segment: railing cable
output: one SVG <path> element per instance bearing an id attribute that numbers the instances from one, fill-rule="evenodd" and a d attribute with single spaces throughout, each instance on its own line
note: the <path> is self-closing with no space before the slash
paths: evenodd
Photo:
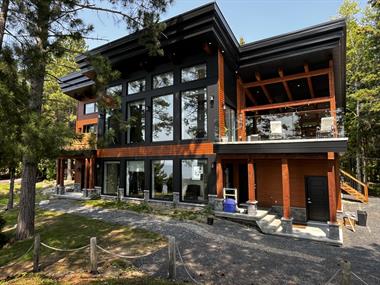
<path id="1" fill-rule="evenodd" d="M 41 245 L 49 249 L 62 252 L 74 252 L 82 250 L 88 247 L 90 246 L 88 245 L 86 245 L 82 247 L 73 249 L 62 249 L 51 246 L 46 244 L 42 242 L 41 241 Z"/>
<path id="2" fill-rule="evenodd" d="M 199 281 L 195 280 L 189 272 L 187 268 L 186 264 L 185 264 L 179 249 L 177 244 L 176 247 L 178 254 L 180 258 L 180 260 L 185 270 L 185 271 L 189 277 L 193 282 L 197 284 L 202 284 Z"/>

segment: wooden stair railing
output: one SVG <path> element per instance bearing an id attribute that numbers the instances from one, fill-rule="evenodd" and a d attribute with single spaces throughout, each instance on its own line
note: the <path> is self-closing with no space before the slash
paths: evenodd
<path id="1" fill-rule="evenodd" d="M 368 201 L 368 185 L 365 183 L 359 180 L 349 173 L 345 171 L 340 169 L 341 177 L 340 175 L 341 179 L 340 185 L 341 189 L 342 190 L 352 196 L 357 200 L 362 201 L 360 202 L 367 203 Z"/>

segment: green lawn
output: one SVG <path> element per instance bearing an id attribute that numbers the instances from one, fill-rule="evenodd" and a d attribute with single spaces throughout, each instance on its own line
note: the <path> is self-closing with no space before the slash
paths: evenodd
<path id="1" fill-rule="evenodd" d="M 140 213 L 147 213 L 156 215 L 165 216 L 180 220 L 194 220 L 200 222 L 205 222 L 207 217 L 211 212 L 210 207 L 206 207 L 202 210 L 197 210 L 183 209 L 153 205 L 144 202 L 140 203 L 120 201 L 120 202 L 108 200 L 99 199 L 97 200 L 88 200 L 81 203 L 84 205 L 90 207 L 99 207 L 111 209 L 115 209 L 132 211 Z"/>
<path id="2" fill-rule="evenodd" d="M 30 252 L 15 263 L 13 261 L 27 250 L 32 243 L 32 238 L 24 241 L 13 242 L 0 249 L 0 273 L 0 284 L 158 284 L 175 284 L 164 280 L 148 278 L 145 274 L 133 267 L 130 261 L 122 260 L 99 252 L 99 270 L 101 274 L 94 277 L 88 273 L 89 250 L 86 249 L 76 253 L 65 253 L 53 251 L 43 247 L 41 251 L 41 259 L 42 273 L 36 274 L 19 275 L 25 272 L 30 272 L 32 253 Z M 128 255 L 138 255 L 156 251 L 166 246 L 166 239 L 158 234 L 144 230 L 110 224 L 99 220 L 89 219 L 84 217 L 56 212 L 37 210 L 36 221 L 36 232 L 40 233 L 42 242 L 58 248 L 77 248 L 89 244 L 90 237 L 96 236 L 99 245 L 117 253 Z M 14 227 L 17 217 L 17 209 L 5 212 L 4 216 L 7 222 L 6 233 L 11 239 L 14 235 Z M 7 275 L 14 276 L 8 280 L 3 280 Z"/>
<path id="3" fill-rule="evenodd" d="M 55 181 L 41 181 L 43 182 L 38 182 L 36 185 L 36 202 L 38 202 L 42 200 L 47 199 L 47 196 L 42 194 L 41 190 L 52 187 L 55 185 Z M 0 183 L 0 209 L 6 206 L 8 202 L 9 184 L 10 183 Z M 16 182 L 18 183 L 15 183 L 15 195 L 14 200 L 15 204 L 17 204 L 19 200 L 19 194 L 21 186 L 20 182 Z"/>

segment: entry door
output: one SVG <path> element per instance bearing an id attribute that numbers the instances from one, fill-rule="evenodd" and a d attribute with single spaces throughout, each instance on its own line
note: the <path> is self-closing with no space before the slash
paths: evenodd
<path id="1" fill-rule="evenodd" d="M 327 177 L 323 176 L 311 176 L 306 178 L 306 192 L 308 219 L 310 220 L 327 222 L 329 218 L 329 207 L 328 190 Z"/>

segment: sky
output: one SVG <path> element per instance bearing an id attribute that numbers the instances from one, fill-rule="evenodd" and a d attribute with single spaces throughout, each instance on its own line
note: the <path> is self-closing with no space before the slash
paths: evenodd
<path id="1" fill-rule="evenodd" d="M 217 3 L 237 39 L 242 36 L 245 39 L 246 43 L 293 31 L 324 22 L 332 19 L 336 14 L 343 0 L 216 0 Z M 85 22 L 94 24 L 94 31 L 91 37 L 105 39 L 108 41 L 100 40 L 86 40 L 90 49 L 129 34 L 124 25 L 115 23 L 112 16 L 101 14 L 94 14 L 94 12 L 84 12 L 81 16 Z M 160 18 L 164 20 L 213 1 L 202 0 L 174 0 L 174 2 Z M 365 7 L 367 0 L 358 0 L 361 7 Z"/>

